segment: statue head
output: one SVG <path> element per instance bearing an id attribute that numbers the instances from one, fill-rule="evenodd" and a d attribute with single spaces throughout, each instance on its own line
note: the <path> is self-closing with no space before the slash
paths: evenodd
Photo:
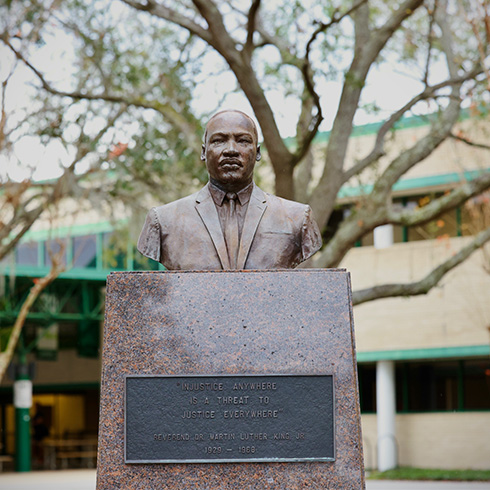
<path id="1" fill-rule="evenodd" d="M 261 157 L 256 125 L 250 117 L 241 111 L 233 110 L 225 110 L 213 115 L 207 124 L 204 136 L 204 142 L 202 146 L 201 160 L 206 162 L 206 166 L 212 183 L 226 191 L 237 191 L 245 187 L 252 182 L 255 164 Z"/>

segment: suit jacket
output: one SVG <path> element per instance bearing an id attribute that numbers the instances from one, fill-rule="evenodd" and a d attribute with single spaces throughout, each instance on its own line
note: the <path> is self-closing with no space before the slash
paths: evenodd
<path id="1" fill-rule="evenodd" d="M 208 188 L 208 184 L 198 192 L 184 198 L 150 210 L 138 241 L 137 249 L 145 256 L 160 262 L 169 270 L 213 270 L 230 269 L 227 250 L 216 207 Z M 290 201 L 266 193 L 254 185 L 244 221 L 238 254 L 237 269 L 266 269 L 293 268 L 316 252 L 322 246 L 321 236 L 317 225 L 312 217 L 310 206 Z"/>

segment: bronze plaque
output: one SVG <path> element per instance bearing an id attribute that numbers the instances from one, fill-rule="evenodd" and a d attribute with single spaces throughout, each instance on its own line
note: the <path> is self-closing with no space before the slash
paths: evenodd
<path id="1" fill-rule="evenodd" d="M 332 375 L 248 375 L 186 376 L 128 375 L 125 379 L 125 463 L 200 463 L 257 462 L 335 461 L 334 439 L 334 384 Z"/>

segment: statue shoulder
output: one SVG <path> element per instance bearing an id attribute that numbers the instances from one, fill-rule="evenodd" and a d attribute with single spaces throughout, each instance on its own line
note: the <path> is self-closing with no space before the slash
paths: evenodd
<path id="1" fill-rule="evenodd" d="M 315 220 L 310 206 L 305 204 L 278 197 L 270 194 L 264 193 L 266 197 L 267 202 L 273 216 L 283 215 L 293 222 L 301 237 L 302 256 L 301 261 L 308 259 L 322 247 L 322 237 L 318 225 Z"/>
<path id="2" fill-rule="evenodd" d="M 178 214 L 187 209 L 191 208 L 196 205 L 196 200 L 201 192 L 202 190 L 195 193 L 177 200 L 152 208 L 150 211 L 154 212 L 159 221 L 165 222 L 165 218 L 171 217 Z"/>
<path id="3" fill-rule="evenodd" d="M 267 203 L 273 209 L 281 209 L 288 215 L 292 218 L 304 219 L 305 213 L 310 213 L 311 209 L 308 205 L 276 196 L 265 192 L 263 192 L 266 197 Z"/>

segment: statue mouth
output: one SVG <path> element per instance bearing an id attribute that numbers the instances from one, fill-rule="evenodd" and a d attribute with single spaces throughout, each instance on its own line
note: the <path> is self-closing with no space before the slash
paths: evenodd
<path id="1" fill-rule="evenodd" d="M 242 163 L 237 159 L 233 159 L 231 158 L 229 159 L 223 159 L 220 164 L 221 167 L 237 168 L 242 167 Z"/>

